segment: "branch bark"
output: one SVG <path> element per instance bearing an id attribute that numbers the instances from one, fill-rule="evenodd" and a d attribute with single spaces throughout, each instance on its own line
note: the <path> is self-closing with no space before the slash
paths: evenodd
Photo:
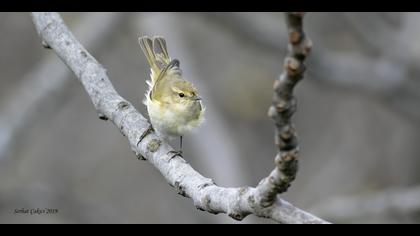
<path id="1" fill-rule="evenodd" d="M 296 131 L 292 122 L 291 118 L 297 107 L 296 99 L 293 94 L 293 90 L 296 85 L 304 77 L 305 67 L 304 60 L 308 55 L 312 46 L 312 42 L 305 34 L 303 30 L 303 19 L 304 13 L 286 13 L 286 20 L 288 28 L 289 39 L 288 54 L 285 59 L 284 64 L 284 70 L 279 79 L 275 81 L 273 103 L 268 112 L 268 114 L 275 122 L 276 129 L 275 142 L 278 148 L 278 153 L 275 159 L 276 167 L 267 178 L 263 179 L 257 187 L 257 196 L 262 206 L 270 206 L 275 199 L 276 195 L 285 192 L 295 178 L 298 168 L 298 152 L 299 150 Z"/>
<path id="2" fill-rule="evenodd" d="M 192 168 L 185 160 L 180 157 L 171 158 L 170 152 L 174 149 L 157 137 L 153 132 L 149 132 L 150 123 L 126 100 L 116 92 L 106 74 L 105 68 L 95 60 L 77 40 L 65 25 L 58 13 L 32 13 L 32 19 L 41 38 L 63 61 L 75 74 L 84 87 L 101 118 L 112 121 L 119 129 L 122 134 L 127 137 L 131 148 L 138 157 L 143 157 L 157 168 L 170 185 L 174 187 L 178 194 L 192 199 L 197 209 L 216 214 L 225 213 L 235 219 L 240 220 L 250 214 L 254 214 L 261 217 L 270 218 L 281 223 L 329 223 L 292 205 L 276 196 L 272 204 L 267 207 L 262 206 L 256 199 L 256 189 L 251 187 L 227 188 L 217 186 L 212 179 L 206 178 Z"/>

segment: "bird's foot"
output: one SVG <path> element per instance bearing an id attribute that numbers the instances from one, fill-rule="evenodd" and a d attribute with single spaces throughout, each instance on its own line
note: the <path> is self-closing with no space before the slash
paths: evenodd
<path id="1" fill-rule="evenodd" d="M 168 162 L 174 158 L 174 157 L 179 156 L 182 158 L 183 158 L 182 153 L 183 153 L 182 150 L 178 150 L 178 151 L 173 150 L 171 151 L 170 151 L 166 154 L 170 155 L 170 159 L 169 157 Z"/>
<path id="2" fill-rule="evenodd" d="M 149 134 L 155 131 L 154 130 L 154 129 L 152 125 L 150 124 L 148 128 L 145 132 L 143 132 L 139 139 L 139 141 L 138 141 L 136 146 L 138 146 L 141 141 Z"/>

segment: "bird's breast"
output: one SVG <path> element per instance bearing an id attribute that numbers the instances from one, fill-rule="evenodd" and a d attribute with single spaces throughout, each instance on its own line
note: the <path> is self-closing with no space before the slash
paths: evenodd
<path id="1" fill-rule="evenodd" d="M 158 132 L 168 136 L 181 136 L 195 128 L 202 123 L 203 119 L 203 110 L 200 102 L 198 101 L 187 105 L 185 104 L 174 104 L 170 105 L 168 104 L 156 103 L 150 100 L 146 103 L 149 115 L 153 126 Z"/>

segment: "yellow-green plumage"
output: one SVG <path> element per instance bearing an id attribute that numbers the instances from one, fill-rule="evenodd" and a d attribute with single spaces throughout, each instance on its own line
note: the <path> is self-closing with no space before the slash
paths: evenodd
<path id="1" fill-rule="evenodd" d="M 184 79 L 177 59 L 172 60 L 169 56 L 167 49 L 166 42 L 163 37 L 156 36 L 152 38 L 146 36 L 139 38 L 140 46 L 148 61 L 151 68 L 150 81 L 148 81 L 149 89 L 143 102 L 147 107 L 151 123 L 154 128 L 163 138 L 167 138 L 177 136 L 182 136 L 202 123 L 204 111 L 197 89 L 189 82 Z"/>

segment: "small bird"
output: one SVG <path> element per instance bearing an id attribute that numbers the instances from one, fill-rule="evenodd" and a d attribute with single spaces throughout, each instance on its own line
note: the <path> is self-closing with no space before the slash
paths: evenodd
<path id="1" fill-rule="evenodd" d="M 174 156 L 178 155 L 182 156 L 182 136 L 200 125 L 204 120 L 204 108 L 201 103 L 201 98 L 197 90 L 194 85 L 183 78 L 179 60 L 170 58 L 168 52 L 165 39 L 160 36 L 155 36 L 151 38 L 147 36 L 139 37 L 139 44 L 151 68 L 150 81 L 146 81 L 149 86 L 148 90 L 143 101 L 147 108 L 150 120 L 153 128 L 160 137 L 168 141 L 175 137 L 180 137 L 180 150 L 172 152 Z"/>

